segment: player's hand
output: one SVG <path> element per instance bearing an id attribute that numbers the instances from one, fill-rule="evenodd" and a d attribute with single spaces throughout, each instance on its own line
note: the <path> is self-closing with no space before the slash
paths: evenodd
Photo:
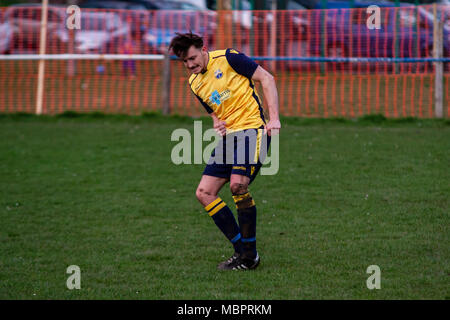
<path id="1" fill-rule="evenodd" d="M 215 121 L 214 122 L 214 128 L 217 133 L 221 136 L 225 136 L 226 134 L 226 123 L 225 121 L 217 120 Z"/>
<path id="2" fill-rule="evenodd" d="M 281 128 L 281 124 L 279 120 L 271 120 L 266 124 L 265 129 L 265 134 L 266 132 L 269 136 L 279 134 L 279 132 Z"/>

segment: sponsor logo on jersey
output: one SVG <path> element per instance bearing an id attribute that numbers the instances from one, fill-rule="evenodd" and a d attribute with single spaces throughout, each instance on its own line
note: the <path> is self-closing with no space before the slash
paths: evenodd
<path id="1" fill-rule="evenodd" d="M 220 105 L 221 103 L 231 97 L 231 93 L 229 89 L 226 90 L 220 93 L 217 90 L 213 91 L 209 99 L 209 101 L 213 104 Z"/>

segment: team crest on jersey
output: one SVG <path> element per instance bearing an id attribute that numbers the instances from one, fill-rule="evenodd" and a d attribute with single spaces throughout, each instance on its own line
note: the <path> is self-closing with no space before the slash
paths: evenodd
<path id="1" fill-rule="evenodd" d="M 215 72 L 215 76 L 218 80 L 219 79 L 223 76 L 223 72 L 219 69 L 218 68 Z"/>

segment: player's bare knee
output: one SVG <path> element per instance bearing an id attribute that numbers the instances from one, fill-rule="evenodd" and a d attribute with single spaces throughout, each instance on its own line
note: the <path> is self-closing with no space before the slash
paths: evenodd
<path id="1" fill-rule="evenodd" d="M 203 203 L 209 197 L 213 194 L 212 193 L 204 189 L 199 187 L 196 191 L 196 196 L 199 201 Z"/>
<path id="2" fill-rule="evenodd" d="M 201 188 L 197 188 L 196 192 L 195 195 L 196 193 L 196 197 L 200 202 L 203 199 L 204 195 L 204 190 Z"/>
<path id="3" fill-rule="evenodd" d="M 231 193 L 234 195 L 244 194 L 244 193 L 248 192 L 248 186 L 247 184 L 239 183 L 232 183 L 230 186 Z"/>

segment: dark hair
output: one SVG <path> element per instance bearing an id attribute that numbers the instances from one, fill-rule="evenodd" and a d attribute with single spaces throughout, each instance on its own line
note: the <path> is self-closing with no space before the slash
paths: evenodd
<path id="1" fill-rule="evenodd" d="M 179 57 L 184 57 L 191 46 L 193 46 L 198 49 L 201 49 L 203 46 L 203 38 L 200 36 L 190 32 L 185 34 L 177 33 L 176 32 L 176 36 L 172 39 L 168 49 L 169 51 L 172 50 L 175 55 Z"/>

